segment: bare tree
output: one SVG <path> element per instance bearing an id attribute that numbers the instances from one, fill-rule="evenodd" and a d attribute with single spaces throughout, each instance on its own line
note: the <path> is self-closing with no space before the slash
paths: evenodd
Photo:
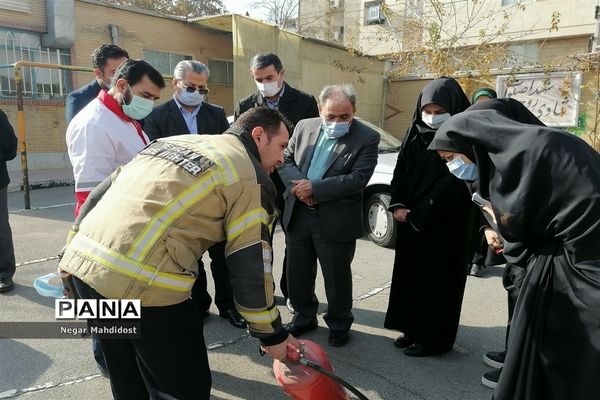
<path id="1" fill-rule="evenodd" d="M 250 4 L 254 7 L 265 9 L 267 12 L 267 20 L 272 23 L 286 29 L 292 29 L 297 27 L 297 23 L 299 0 L 264 0 L 262 1 L 255 1 Z"/>
<path id="2" fill-rule="evenodd" d="M 221 0 L 104 0 L 105 2 L 120 5 L 136 7 L 156 12 L 167 15 L 173 15 L 182 16 L 188 18 L 220 14 L 227 11 Z"/>
<path id="3" fill-rule="evenodd" d="M 437 75 L 453 74 L 459 71 L 476 70 L 485 75 L 491 69 L 503 65 L 511 56 L 509 45 L 520 37 L 509 32 L 510 23 L 517 14 L 525 10 L 525 4 L 519 2 L 509 7 L 498 8 L 491 2 L 483 0 L 454 1 L 440 0 L 406 0 L 401 2 L 385 2 L 380 5 L 381 19 L 372 24 L 370 35 L 364 35 L 355 28 L 347 33 L 347 45 L 356 52 L 373 54 L 372 48 L 385 46 L 391 50 L 379 57 L 393 61 L 394 67 L 390 72 L 390 76 L 430 73 Z M 358 20 L 356 26 L 366 25 L 364 20 Z"/>

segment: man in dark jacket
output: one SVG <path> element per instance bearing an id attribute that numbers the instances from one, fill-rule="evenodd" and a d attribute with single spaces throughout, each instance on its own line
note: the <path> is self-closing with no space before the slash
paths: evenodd
<path id="1" fill-rule="evenodd" d="M 317 117 L 319 115 L 316 99 L 311 95 L 291 87 L 284 79 L 285 71 L 280 59 L 277 55 L 271 53 L 269 54 L 256 54 L 252 59 L 250 65 L 250 71 L 257 87 L 257 91 L 239 101 L 235 109 L 235 119 L 250 108 L 261 106 L 279 110 L 294 126 L 302 119 Z"/>
<path id="2" fill-rule="evenodd" d="M 250 108 L 257 107 L 266 107 L 279 110 L 290 122 L 294 127 L 300 120 L 319 116 L 318 106 L 315 97 L 292 87 L 284 80 L 285 71 L 281 61 L 277 55 L 269 53 L 267 54 L 255 54 L 250 63 L 250 71 L 258 90 L 240 101 L 235 108 L 235 119 Z M 284 212 L 283 192 L 286 190 L 277 171 L 270 175 L 277 189 L 276 205 L 282 216 Z M 285 255 L 283 265 L 280 287 L 288 308 L 293 313 L 293 309 L 288 299 L 286 264 Z"/>
<path id="3" fill-rule="evenodd" d="M 226 131 L 229 126 L 223 107 L 211 104 L 205 101 L 205 97 L 209 90 L 207 86 L 210 72 L 206 65 L 198 61 L 185 60 L 178 63 L 174 70 L 172 83 L 174 91 L 173 98 L 167 102 L 154 108 L 151 114 L 144 119 L 144 129 L 150 140 L 184 134 L 220 134 Z M 246 328 L 246 323 L 242 316 L 236 310 L 228 272 L 225 261 L 225 243 L 218 243 L 208 249 L 211 260 L 211 269 L 215 285 L 215 304 L 219 311 L 220 316 L 229 320 L 232 326 L 239 328 Z M 202 260 L 198 260 L 200 267 L 198 272 L 199 276 L 192 290 L 192 297 L 203 316 L 209 316 L 208 310 L 212 300 L 207 291 L 207 279 Z"/>
<path id="4" fill-rule="evenodd" d="M 151 114 L 144 119 L 144 130 L 152 141 L 158 138 L 185 134 L 220 134 L 226 131 L 229 126 L 223 107 L 206 102 L 205 98 L 209 91 L 207 85 L 210 72 L 206 65 L 198 61 L 185 60 L 178 63 L 174 70 L 174 77 L 172 81 L 174 92 L 173 98 L 165 103 L 154 108 Z"/>
<path id="5" fill-rule="evenodd" d="M 90 83 L 70 93 L 67 97 L 65 107 L 67 124 L 69 124 L 75 115 L 97 96 L 102 89 L 109 91 L 112 78 L 118 66 L 127 59 L 129 58 L 128 52 L 113 44 L 104 44 L 93 51 L 91 59 L 94 70 L 95 79 Z"/>
<path id="6" fill-rule="evenodd" d="M 16 269 L 14 252 L 11 229 L 9 223 L 7 200 L 7 188 L 10 181 L 6 165 L 6 161 L 10 161 L 16 157 L 17 147 L 17 140 L 12 127 L 5 113 L 0 110 L 0 292 L 6 292 L 12 290 L 14 286 L 12 279 Z"/>

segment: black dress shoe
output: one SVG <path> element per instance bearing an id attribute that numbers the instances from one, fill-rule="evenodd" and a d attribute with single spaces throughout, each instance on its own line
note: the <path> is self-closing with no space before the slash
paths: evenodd
<path id="1" fill-rule="evenodd" d="M 241 316 L 237 310 L 233 309 L 227 309 L 227 310 L 219 312 L 220 317 L 225 318 L 223 319 L 228 319 L 231 325 L 237 328 L 243 329 L 247 327 L 247 325 L 245 319 Z"/>
<path id="2" fill-rule="evenodd" d="M 395 347 L 403 349 L 413 345 L 414 343 L 415 345 L 415 341 L 411 339 L 407 336 L 405 335 L 401 335 L 396 338 L 393 343 Z"/>
<path id="3" fill-rule="evenodd" d="M 1 279 L 0 280 L 0 293 L 7 292 L 13 289 L 14 288 L 14 284 L 12 279 L 10 278 L 3 278 Z"/>
<path id="4" fill-rule="evenodd" d="M 331 331 L 329 335 L 328 342 L 331 346 L 339 347 L 345 345 L 349 340 L 349 332 L 345 331 Z"/>
<path id="5" fill-rule="evenodd" d="M 404 349 L 403 351 L 405 355 L 413 357 L 426 357 L 432 355 L 433 353 L 425 349 L 420 345 L 416 343 L 414 343 L 414 344 Z"/>
<path id="6" fill-rule="evenodd" d="M 302 326 L 298 326 L 293 323 L 288 324 L 284 327 L 292 336 L 297 337 L 298 337 L 310 331 L 317 329 L 318 325 L 318 321 L 315 317 L 311 322 L 306 325 Z"/>

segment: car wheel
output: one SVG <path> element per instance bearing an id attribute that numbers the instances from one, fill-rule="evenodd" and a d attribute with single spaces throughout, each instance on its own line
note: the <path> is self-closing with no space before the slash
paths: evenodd
<path id="1" fill-rule="evenodd" d="M 387 211 L 390 201 L 390 195 L 383 193 L 376 193 L 369 196 L 365 204 L 364 217 L 364 225 L 369 239 L 374 243 L 383 247 L 388 247 L 394 245 L 396 234 L 396 225 L 391 213 Z"/>

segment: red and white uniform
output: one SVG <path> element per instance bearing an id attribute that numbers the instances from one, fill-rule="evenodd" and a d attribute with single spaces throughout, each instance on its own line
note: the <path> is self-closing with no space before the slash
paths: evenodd
<path id="1" fill-rule="evenodd" d="M 75 116 L 68 127 L 66 135 L 67 148 L 74 175 L 76 200 L 75 215 L 79 214 L 79 209 L 93 189 L 116 169 L 132 160 L 138 152 L 146 146 L 149 140 L 138 121 L 132 119 L 123 113 L 121 105 L 110 95 L 106 91 L 102 90 L 96 99 L 92 101 Z"/>

